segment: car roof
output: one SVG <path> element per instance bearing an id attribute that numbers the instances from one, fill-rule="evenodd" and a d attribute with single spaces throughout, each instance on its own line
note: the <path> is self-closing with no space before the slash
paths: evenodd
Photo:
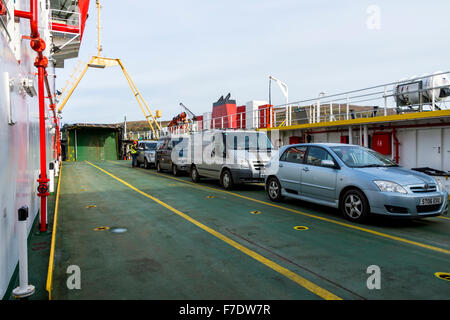
<path id="1" fill-rule="evenodd" d="M 345 146 L 348 147 L 352 146 L 355 147 L 360 147 L 362 146 L 352 144 L 338 143 L 300 143 L 302 144 L 297 144 L 287 145 L 282 148 L 285 149 L 289 147 L 300 146 L 321 146 L 330 148 L 331 147 Z"/>

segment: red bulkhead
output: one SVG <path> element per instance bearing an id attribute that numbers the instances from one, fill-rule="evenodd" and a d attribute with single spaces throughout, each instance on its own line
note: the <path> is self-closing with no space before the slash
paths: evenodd
<path id="1" fill-rule="evenodd" d="M 238 106 L 237 109 L 237 128 L 241 129 L 245 129 L 246 127 L 246 106 L 244 105 L 242 106 Z"/>
<path id="2" fill-rule="evenodd" d="M 270 128 L 272 127 L 273 111 L 273 105 L 263 105 L 258 107 L 259 111 L 259 128 Z"/>
<path id="3" fill-rule="evenodd" d="M 375 132 L 372 137 L 372 149 L 384 155 L 391 155 L 392 153 L 392 142 L 391 133 L 385 132 Z"/>
<path id="4" fill-rule="evenodd" d="M 304 143 L 304 139 L 302 137 L 296 136 L 293 136 L 289 137 L 289 144 L 297 144 Z"/>
<path id="5" fill-rule="evenodd" d="M 340 139 L 340 143 L 347 144 L 349 144 L 349 136 L 345 135 L 347 136 L 341 136 Z"/>
<path id="6" fill-rule="evenodd" d="M 219 101 L 213 104 L 213 109 L 212 114 L 213 122 L 212 124 L 213 128 L 237 128 L 237 117 L 236 113 L 237 113 L 236 100 L 225 100 L 223 101 Z"/>

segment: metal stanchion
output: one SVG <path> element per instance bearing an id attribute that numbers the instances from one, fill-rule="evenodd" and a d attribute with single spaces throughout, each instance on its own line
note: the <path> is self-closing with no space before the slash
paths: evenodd
<path id="1" fill-rule="evenodd" d="M 28 297 L 35 293 L 35 286 L 28 284 L 28 274 L 27 239 L 27 227 L 28 211 L 28 207 L 21 207 L 18 211 L 18 234 L 19 256 L 19 286 L 13 290 L 13 294 L 14 298 L 20 299 Z"/>

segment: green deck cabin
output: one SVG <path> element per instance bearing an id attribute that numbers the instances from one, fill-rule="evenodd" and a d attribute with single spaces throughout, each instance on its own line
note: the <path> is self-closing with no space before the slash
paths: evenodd
<path id="1" fill-rule="evenodd" d="M 65 126 L 63 129 L 65 136 L 65 153 L 65 157 L 66 161 L 83 161 L 87 160 L 91 161 L 110 160 L 119 160 L 119 150 L 122 128 L 120 125 L 110 124 L 75 124 Z"/>

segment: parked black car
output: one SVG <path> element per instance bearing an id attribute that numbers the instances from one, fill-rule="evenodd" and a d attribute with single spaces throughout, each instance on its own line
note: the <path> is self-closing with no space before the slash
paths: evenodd
<path id="1" fill-rule="evenodd" d="M 159 139 L 156 149 L 156 156 L 155 160 L 156 166 L 157 171 L 160 172 L 164 170 L 170 170 L 174 175 L 178 175 L 182 172 L 187 172 L 189 168 L 187 157 L 187 148 L 189 140 L 189 136 L 184 136 L 182 137 L 177 137 L 173 138 L 169 137 L 164 137 Z M 181 143 L 183 143 L 178 147 L 183 146 L 183 149 L 178 148 L 174 150 L 176 146 Z M 179 152 L 176 154 L 172 153 L 174 152 Z"/>

